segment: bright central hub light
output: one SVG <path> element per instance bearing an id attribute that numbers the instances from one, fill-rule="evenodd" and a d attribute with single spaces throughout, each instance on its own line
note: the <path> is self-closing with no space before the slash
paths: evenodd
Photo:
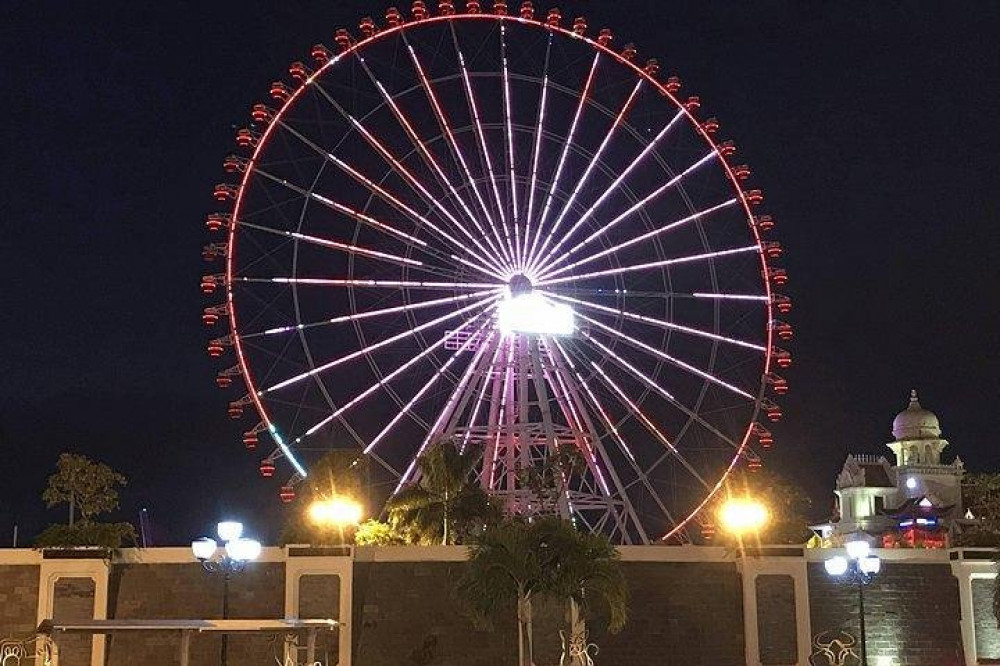
<path id="1" fill-rule="evenodd" d="M 531 282 L 523 274 L 512 277 L 508 288 L 509 294 L 500 304 L 498 310 L 498 326 L 504 332 L 509 333 L 514 332 L 564 336 L 573 334 L 574 328 L 573 310 L 567 305 L 554 303 L 532 290 Z"/>

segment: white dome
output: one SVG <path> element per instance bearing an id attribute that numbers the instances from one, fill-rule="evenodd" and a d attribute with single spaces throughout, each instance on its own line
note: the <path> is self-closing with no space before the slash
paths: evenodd
<path id="1" fill-rule="evenodd" d="M 909 406 L 895 417 L 893 421 L 892 432 L 895 440 L 924 439 L 940 439 L 941 431 L 937 416 L 932 412 L 922 408 L 918 400 L 916 390 L 912 390 L 911 393 Z"/>

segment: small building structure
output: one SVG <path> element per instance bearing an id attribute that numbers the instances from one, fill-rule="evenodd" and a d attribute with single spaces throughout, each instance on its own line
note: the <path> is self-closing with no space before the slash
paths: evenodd
<path id="1" fill-rule="evenodd" d="M 943 438 L 938 416 L 920 405 L 916 390 L 912 390 L 907 408 L 895 416 L 892 425 L 893 440 L 886 444 L 895 459 L 895 465 L 884 455 L 853 454 L 848 456 L 836 481 L 835 493 L 837 500 L 835 514 L 830 522 L 811 526 L 817 536 L 814 546 L 839 546 L 850 536 L 862 533 L 882 547 L 947 547 L 964 522 L 961 491 L 964 464 L 958 456 L 946 463 L 941 456 L 950 443 Z"/>

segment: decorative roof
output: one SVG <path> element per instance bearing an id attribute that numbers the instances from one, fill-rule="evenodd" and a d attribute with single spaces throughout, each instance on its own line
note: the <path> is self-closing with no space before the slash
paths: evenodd
<path id="1" fill-rule="evenodd" d="M 853 455 L 848 456 L 840 474 L 837 479 L 837 489 L 865 487 L 870 488 L 895 488 L 896 484 L 893 478 L 893 473 L 889 463 L 885 457 L 859 454 Z"/>
<path id="2" fill-rule="evenodd" d="M 897 415 L 893 420 L 892 433 L 896 440 L 931 439 L 940 439 L 941 430 L 937 416 L 932 412 L 923 408 L 919 402 L 916 390 L 912 389 L 908 407 Z"/>

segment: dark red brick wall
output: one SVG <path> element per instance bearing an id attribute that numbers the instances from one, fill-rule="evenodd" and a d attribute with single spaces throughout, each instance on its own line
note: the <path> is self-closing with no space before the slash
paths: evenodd
<path id="1" fill-rule="evenodd" d="M 89 620 L 94 618 L 95 582 L 89 578 L 60 578 L 55 582 L 53 598 L 53 620 L 60 621 Z M 91 660 L 93 637 L 83 634 L 66 634 L 59 637 L 60 663 L 64 666 L 89 666 Z"/>
<path id="2" fill-rule="evenodd" d="M 599 664 L 655 664 L 663 666 L 741 666 L 745 665 L 741 579 L 733 563 L 643 563 L 629 562 L 623 564 L 631 589 L 631 618 L 626 628 L 619 635 L 608 635 L 595 628 L 591 638 L 600 645 Z"/>
<path id="3" fill-rule="evenodd" d="M 36 624 L 39 580 L 39 566 L 0 565 L 0 638 L 16 638 L 21 639 L 33 636 Z"/>
<path id="4" fill-rule="evenodd" d="M 763 666 L 786 666 L 795 664 L 797 660 L 797 649 L 796 604 L 793 578 L 788 575 L 758 575 L 755 580 L 758 624 L 758 642 L 760 653 L 760 661 Z"/>
<path id="5" fill-rule="evenodd" d="M 208 574 L 200 564 L 116 564 L 112 570 L 109 618 L 176 619 L 222 618 L 223 585 L 222 576 Z M 284 616 L 284 565 L 279 563 L 254 563 L 230 580 L 229 618 L 279 618 Z M 176 664 L 179 636 L 175 631 L 146 635 L 118 634 L 108 641 L 108 666 L 129 666 L 140 663 L 151 666 Z M 281 644 L 268 637 L 236 636 L 229 637 L 229 663 L 251 666 L 273 666 L 275 654 L 281 655 Z M 218 635 L 197 635 L 192 639 L 191 666 L 214 666 L 218 664 L 221 639 Z"/>
<path id="6" fill-rule="evenodd" d="M 948 564 L 916 564 L 886 561 L 882 570 L 865 590 L 867 637 L 869 661 L 874 664 L 877 657 L 892 657 L 894 665 L 917 666 L 955 666 L 962 663 L 961 614 L 957 582 Z M 844 631 L 858 637 L 858 594 L 855 586 L 836 581 L 826 574 L 822 564 L 809 564 L 808 573 L 812 635 L 831 630 Z"/>

